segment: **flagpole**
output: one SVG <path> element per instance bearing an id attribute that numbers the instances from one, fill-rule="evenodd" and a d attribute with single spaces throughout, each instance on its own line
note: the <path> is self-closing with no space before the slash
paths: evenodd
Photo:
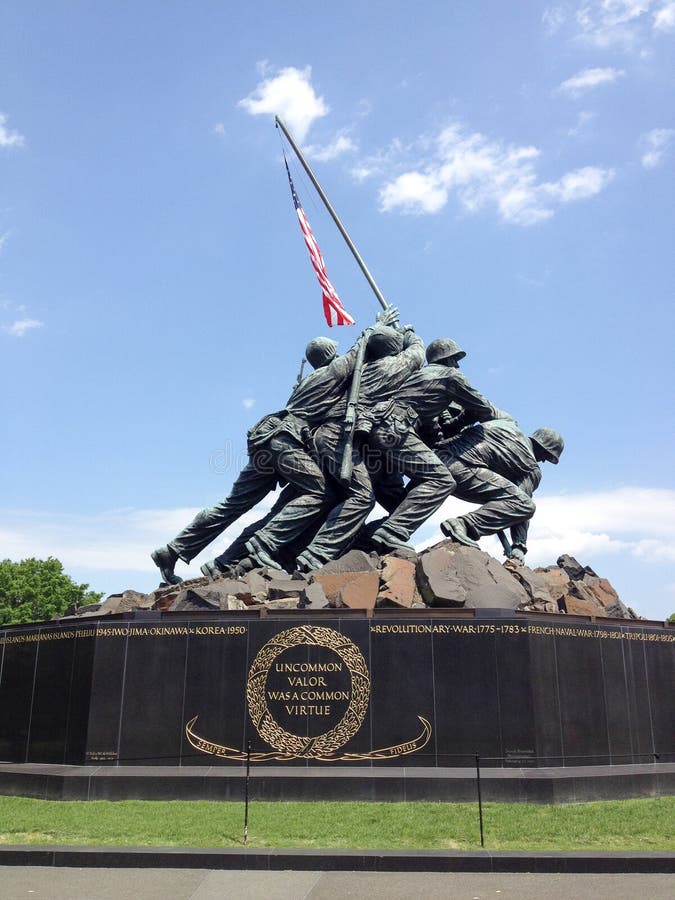
<path id="1" fill-rule="evenodd" d="M 275 116 L 275 123 L 282 131 L 299 160 L 328 211 L 357 262 L 370 286 L 382 307 L 385 311 L 389 306 L 345 228 L 304 157 L 302 153 L 279 116 Z"/>

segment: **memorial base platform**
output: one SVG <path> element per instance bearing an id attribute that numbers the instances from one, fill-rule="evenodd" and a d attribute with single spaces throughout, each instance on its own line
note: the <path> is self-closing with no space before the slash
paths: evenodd
<path id="1" fill-rule="evenodd" d="M 36 764 L 0 764 L 0 794 L 52 800 L 188 800 L 243 801 L 246 767 L 162 766 L 72 766 Z M 475 768 L 399 767 L 378 768 L 318 767 L 261 767 L 251 766 L 249 791 L 251 801 L 475 802 L 477 796 Z M 481 768 L 481 793 L 484 802 L 568 803 L 675 795 L 675 763 L 657 763 L 650 765 L 631 765 L 534 768 Z"/>
<path id="2" fill-rule="evenodd" d="M 606 796 L 644 796 L 639 784 L 653 783 L 659 765 L 675 764 L 673 685 L 675 674 L 675 629 L 658 623 L 514 613 L 507 610 L 328 610 L 262 614 L 256 611 L 197 613 L 140 612 L 84 620 L 11 626 L 0 631 L 0 763 L 29 778 L 66 773 L 59 796 L 76 789 L 81 797 L 126 782 L 129 796 L 239 797 L 243 768 L 250 761 L 256 796 L 272 799 L 472 799 L 476 754 L 486 781 L 486 799 L 589 799 L 603 794 L 616 777 L 627 785 Z M 576 784 L 598 785 L 587 790 L 578 798 Z"/>

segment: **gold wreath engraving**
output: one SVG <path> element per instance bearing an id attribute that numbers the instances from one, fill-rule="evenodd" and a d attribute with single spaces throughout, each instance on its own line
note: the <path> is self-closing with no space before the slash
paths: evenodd
<path id="1" fill-rule="evenodd" d="M 256 655 L 249 671 L 246 691 L 249 714 L 261 738 L 275 750 L 266 752 L 256 751 L 249 754 L 245 752 L 207 740 L 196 733 L 194 729 L 198 716 L 194 716 L 185 726 L 186 736 L 191 746 L 203 753 L 234 761 L 286 761 L 298 758 L 345 762 L 392 758 L 416 752 L 426 746 L 431 736 L 431 725 L 425 717 L 417 716 L 423 730 L 412 740 L 365 753 L 349 753 L 338 756 L 336 752 L 356 734 L 364 722 L 370 699 L 370 678 L 365 659 L 357 646 L 338 631 L 325 627 L 305 625 L 280 632 L 265 644 Z M 351 677 L 351 698 L 347 709 L 335 727 L 324 733 L 313 737 L 297 735 L 284 729 L 273 717 L 267 705 L 265 691 L 268 674 L 276 658 L 286 650 L 302 645 L 323 647 L 336 653 L 348 669 Z"/>
<path id="2" fill-rule="evenodd" d="M 194 716 L 186 725 L 185 731 L 189 744 L 201 752 L 228 760 L 243 762 L 248 759 L 252 762 L 279 761 L 289 761 L 298 757 L 294 754 L 275 751 L 268 752 L 254 751 L 248 756 L 246 752 L 228 746 L 215 743 L 199 736 L 194 729 L 198 716 Z M 424 748 L 430 739 L 432 731 L 429 721 L 421 715 L 417 717 L 422 726 L 422 731 L 412 740 L 395 745 L 364 753 L 349 753 L 341 755 L 334 754 L 323 757 L 317 757 L 318 761 L 329 762 L 350 762 L 383 759 L 389 759 L 413 753 Z"/>
<path id="3" fill-rule="evenodd" d="M 247 686 L 247 699 L 250 716 L 261 738 L 276 749 L 294 757 L 311 758 L 321 758 L 332 753 L 347 743 L 361 727 L 365 718 L 370 698 L 370 678 L 365 659 L 356 645 L 339 632 L 330 628 L 305 625 L 279 633 L 264 645 L 256 656 L 250 669 Z M 339 656 L 349 671 L 351 678 L 351 698 L 347 710 L 334 728 L 315 737 L 300 736 L 286 730 L 276 722 L 268 708 L 265 696 L 265 689 L 269 670 L 277 657 L 288 649 L 302 645 L 316 646 L 331 650 Z"/>

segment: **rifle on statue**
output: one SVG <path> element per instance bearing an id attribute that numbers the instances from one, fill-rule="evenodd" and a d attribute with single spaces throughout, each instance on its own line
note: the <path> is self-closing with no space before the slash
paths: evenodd
<path id="1" fill-rule="evenodd" d="M 307 361 L 305 357 L 303 356 L 301 363 L 299 372 L 296 379 L 295 386 L 300 385 L 303 380 L 304 367 Z"/>
<path id="2" fill-rule="evenodd" d="M 358 406 L 361 377 L 367 346 L 369 332 L 367 330 L 360 339 L 360 344 L 357 352 L 357 356 L 347 401 L 347 407 L 344 422 L 344 441 L 339 478 L 341 484 L 346 487 L 351 481 L 353 466 L 353 445 Z"/>

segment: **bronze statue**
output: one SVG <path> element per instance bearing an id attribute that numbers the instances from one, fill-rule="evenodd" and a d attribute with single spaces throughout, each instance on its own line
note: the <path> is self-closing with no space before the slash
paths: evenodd
<path id="1" fill-rule="evenodd" d="M 397 329 L 382 325 L 372 331 L 368 342 L 366 360 L 360 379 L 356 423 L 357 435 L 360 421 L 366 410 L 379 400 L 393 397 L 412 371 L 420 367 L 424 359 L 424 345 L 411 326 Z M 297 565 L 302 572 L 315 569 L 348 550 L 364 524 L 376 501 L 376 496 L 360 442 L 352 448 L 352 463 L 346 498 L 334 508 L 307 548 L 298 556 Z M 343 419 L 337 415 L 319 427 L 314 436 L 314 446 L 324 467 L 336 479 L 342 470 L 343 453 L 348 452 Z"/>
<path id="2" fill-rule="evenodd" d="M 444 500 L 453 493 L 455 482 L 448 468 L 419 435 L 452 404 L 459 404 L 473 420 L 484 420 L 506 414 L 487 401 L 458 370 L 459 361 L 466 355 L 456 343 L 448 339 L 438 339 L 429 344 L 426 351 L 427 365 L 410 375 L 391 401 L 377 404 L 365 418 L 361 428 L 369 432 L 368 444 L 383 455 L 387 468 L 398 472 L 410 479 L 403 499 L 371 536 L 371 541 L 377 550 L 386 551 L 407 545 L 409 538 L 420 525 L 441 506 Z"/>
<path id="3" fill-rule="evenodd" d="M 251 509 L 281 482 L 286 485 L 270 513 L 244 530 L 222 555 L 202 566 L 203 573 L 215 576 L 230 571 L 233 565 L 312 570 L 337 557 L 357 543 L 384 552 L 406 545 L 411 535 L 451 495 L 483 505 L 477 510 L 443 522 L 440 529 L 457 542 L 476 547 L 478 537 L 511 528 L 512 547 L 502 535 L 510 559 L 523 561 L 529 521 L 534 513 L 533 493 L 541 479 L 540 461 L 557 462 L 564 445 L 559 433 L 543 427 L 528 438 L 518 428 L 514 419 L 477 392 L 457 367 L 466 353 L 451 339 L 436 339 L 426 350 L 411 326 L 393 327 L 398 312 L 389 307 L 375 328 L 368 329 L 346 354 L 338 357 L 335 341 L 317 337 L 306 346 L 306 358 L 315 370 L 297 384 L 283 410 L 264 417 L 248 433 L 249 461 L 222 502 L 204 510 L 168 544 L 151 554 L 165 582 L 180 582 L 173 569 L 179 558 L 187 563 L 243 514 Z M 386 519 L 364 525 L 377 500 L 388 512 Z"/>
<path id="4" fill-rule="evenodd" d="M 528 438 L 512 420 L 496 419 L 467 429 L 457 437 L 439 444 L 435 449 L 439 456 L 447 465 L 455 481 L 454 497 L 481 505 L 478 509 L 445 521 L 440 526 L 445 535 L 462 544 L 476 547 L 479 537 L 500 532 L 507 528 L 511 528 L 511 542 L 509 558 L 517 562 L 524 561 L 529 523 L 535 511 L 535 504 L 531 497 L 541 481 L 540 461 L 548 461 L 557 464 L 564 447 L 563 439 L 557 431 L 549 428 L 539 428 Z"/>
<path id="5" fill-rule="evenodd" d="M 279 412 L 265 416 L 248 433 L 249 461 L 237 478 L 229 495 L 217 505 L 201 511 L 190 524 L 165 546 L 157 549 L 151 555 L 165 582 L 176 583 L 181 580 L 173 571 L 178 559 L 188 563 L 244 513 L 250 510 L 276 487 L 280 478 L 295 487 L 297 493 L 284 508 L 285 520 L 282 527 L 273 533 L 277 543 L 291 538 L 299 516 L 305 522 L 309 515 L 320 516 L 334 505 L 330 485 L 306 446 L 307 433 L 327 417 L 347 388 L 356 358 L 358 341 L 345 356 L 337 356 L 337 343 L 326 338 L 318 338 L 308 343 L 306 357 L 315 370 L 295 387 L 285 408 Z M 281 568 L 272 555 L 278 547 L 257 543 L 253 551 L 257 564 Z"/>

